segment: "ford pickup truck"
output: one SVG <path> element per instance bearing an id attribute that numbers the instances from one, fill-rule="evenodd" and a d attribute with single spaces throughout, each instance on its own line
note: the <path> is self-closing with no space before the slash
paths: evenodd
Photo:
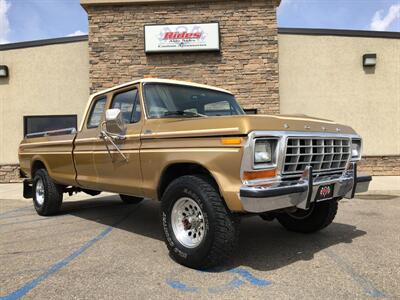
<path id="1" fill-rule="evenodd" d="M 24 197 L 31 198 L 38 214 L 46 216 L 56 214 L 61 208 L 64 193 L 85 192 L 94 196 L 103 191 L 119 194 L 122 201 L 128 204 L 136 205 L 145 198 L 161 202 L 161 222 L 166 244 L 171 255 L 177 262 L 193 268 L 204 269 L 220 264 L 230 256 L 237 242 L 239 221 L 243 215 L 258 215 L 267 221 L 276 219 L 288 230 L 304 233 L 310 233 L 323 229 L 333 221 L 341 198 L 353 198 L 355 193 L 366 192 L 372 177 L 357 174 L 357 163 L 361 158 L 362 139 L 352 128 L 327 120 L 313 118 L 303 115 L 290 116 L 278 115 L 246 115 L 231 92 L 219 88 L 186 82 L 156 79 L 143 79 L 98 92 L 90 97 L 80 128 L 37 133 L 25 137 L 19 147 L 19 160 L 24 180 Z"/>

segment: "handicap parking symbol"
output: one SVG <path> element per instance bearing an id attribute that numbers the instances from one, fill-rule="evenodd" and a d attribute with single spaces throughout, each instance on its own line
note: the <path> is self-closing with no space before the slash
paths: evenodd
<path id="1" fill-rule="evenodd" d="M 212 294 L 222 293 L 239 288 L 245 284 L 249 284 L 255 287 L 265 287 L 271 285 L 272 283 L 271 281 L 255 277 L 251 272 L 243 268 L 238 267 L 233 269 L 222 272 L 223 273 L 229 273 L 233 275 L 233 278 L 224 283 L 210 286 L 206 287 L 189 284 L 177 278 L 178 277 L 176 274 L 168 277 L 166 280 L 166 284 L 172 288 L 178 290 L 182 292 L 191 293 L 195 293 L 206 292 Z"/>

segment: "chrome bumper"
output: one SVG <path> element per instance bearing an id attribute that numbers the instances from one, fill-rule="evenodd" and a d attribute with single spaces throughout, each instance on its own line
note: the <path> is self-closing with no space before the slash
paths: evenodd
<path id="1" fill-rule="evenodd" d="M 349 199 L 353 198 L 355 193 L 359 193 L 366 192 L 372 179 L 371 176 L 357 176 L 357 166 L 354 162 L 350 168 L 341 175 L 327 176 L 314 178 L 312 167 L 307 167 L 299 181 L 282 181 L 266 185 L 248 186 L 242 186 L 240 190 L 240 200 L 245 211 L 255 213 L 261 213 L 285 208 L 294 207 L 302 209 L 309 209 L 311 203 L 315 201 L 318 191 L 321 186 L 333 185 L 333 193 L 332 197 L 317 201 L 323 201 L 331 199 L 344 197 Z"/>

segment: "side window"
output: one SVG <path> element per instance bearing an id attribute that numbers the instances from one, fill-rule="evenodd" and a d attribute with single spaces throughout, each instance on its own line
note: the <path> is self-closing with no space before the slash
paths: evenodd
<path id="1" fill-rule="evenodd" d="M 111 108 L 116 108 L 120 109 L 124 120 L 126 124 L 133 123 L 137 123 L 140 119 L 140 104 L 138 100 L 138 95 L 137 89 L 133 89 L 125 92 L 120 93 L 115 95 L 112 102 Z"/>
<path id="2" fill-rule="evenodd" d="M 95 128 L 99 126 L 103 115 L 107 99 L 105 96 L 95 100 L 94 106 L 93 104 L 88 120 L 87 124 L 87 128 Z"/>
<path id="3" fill-rule="evenodd" d="M 140 121 L 141 117 L 141 107 L 139 99 L 139 97 L 136 98 L 135 107 L 132 118 L 134 124 L 135 123 L 136 123 Z"/>

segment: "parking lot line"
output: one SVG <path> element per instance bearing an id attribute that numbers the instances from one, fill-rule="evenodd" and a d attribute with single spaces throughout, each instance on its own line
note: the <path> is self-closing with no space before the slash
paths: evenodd
<path id="1" fill-rule="evenodd" d="M 127 214 L 112 225 L 109 226 L 94 238 L 88 241 L 77 250 L 68 256 L 56 263 L 52 265 L 44 272 L 34 279 L 24 285 L 20 288 L 13 292 L 5 296 L 0 297 L 1 300 L 14 300 L 19 299 L 25 295 L 49 277 L 57 272 L 66 266 L 72 261 L 83 253 L 99 241 L 106 237 L 113 229 L 116 226 L 122 222 L 130 216 L 134 211 L 138 209 L 139 205 L 132 210 Z"/>
<path id="2" fill-rule="evenodd" d="M 333 260 L 340 269 L 352 277 L 352 278 L 364 291 L 368 296 L 376 298 L 382 298 L 386 297 L 385 293 L 375 288 L 372 282 L 355 271 L 341 256 L 337 255 L 334 251 L 329 249 L 324 249 L 324 253 Z"/>

